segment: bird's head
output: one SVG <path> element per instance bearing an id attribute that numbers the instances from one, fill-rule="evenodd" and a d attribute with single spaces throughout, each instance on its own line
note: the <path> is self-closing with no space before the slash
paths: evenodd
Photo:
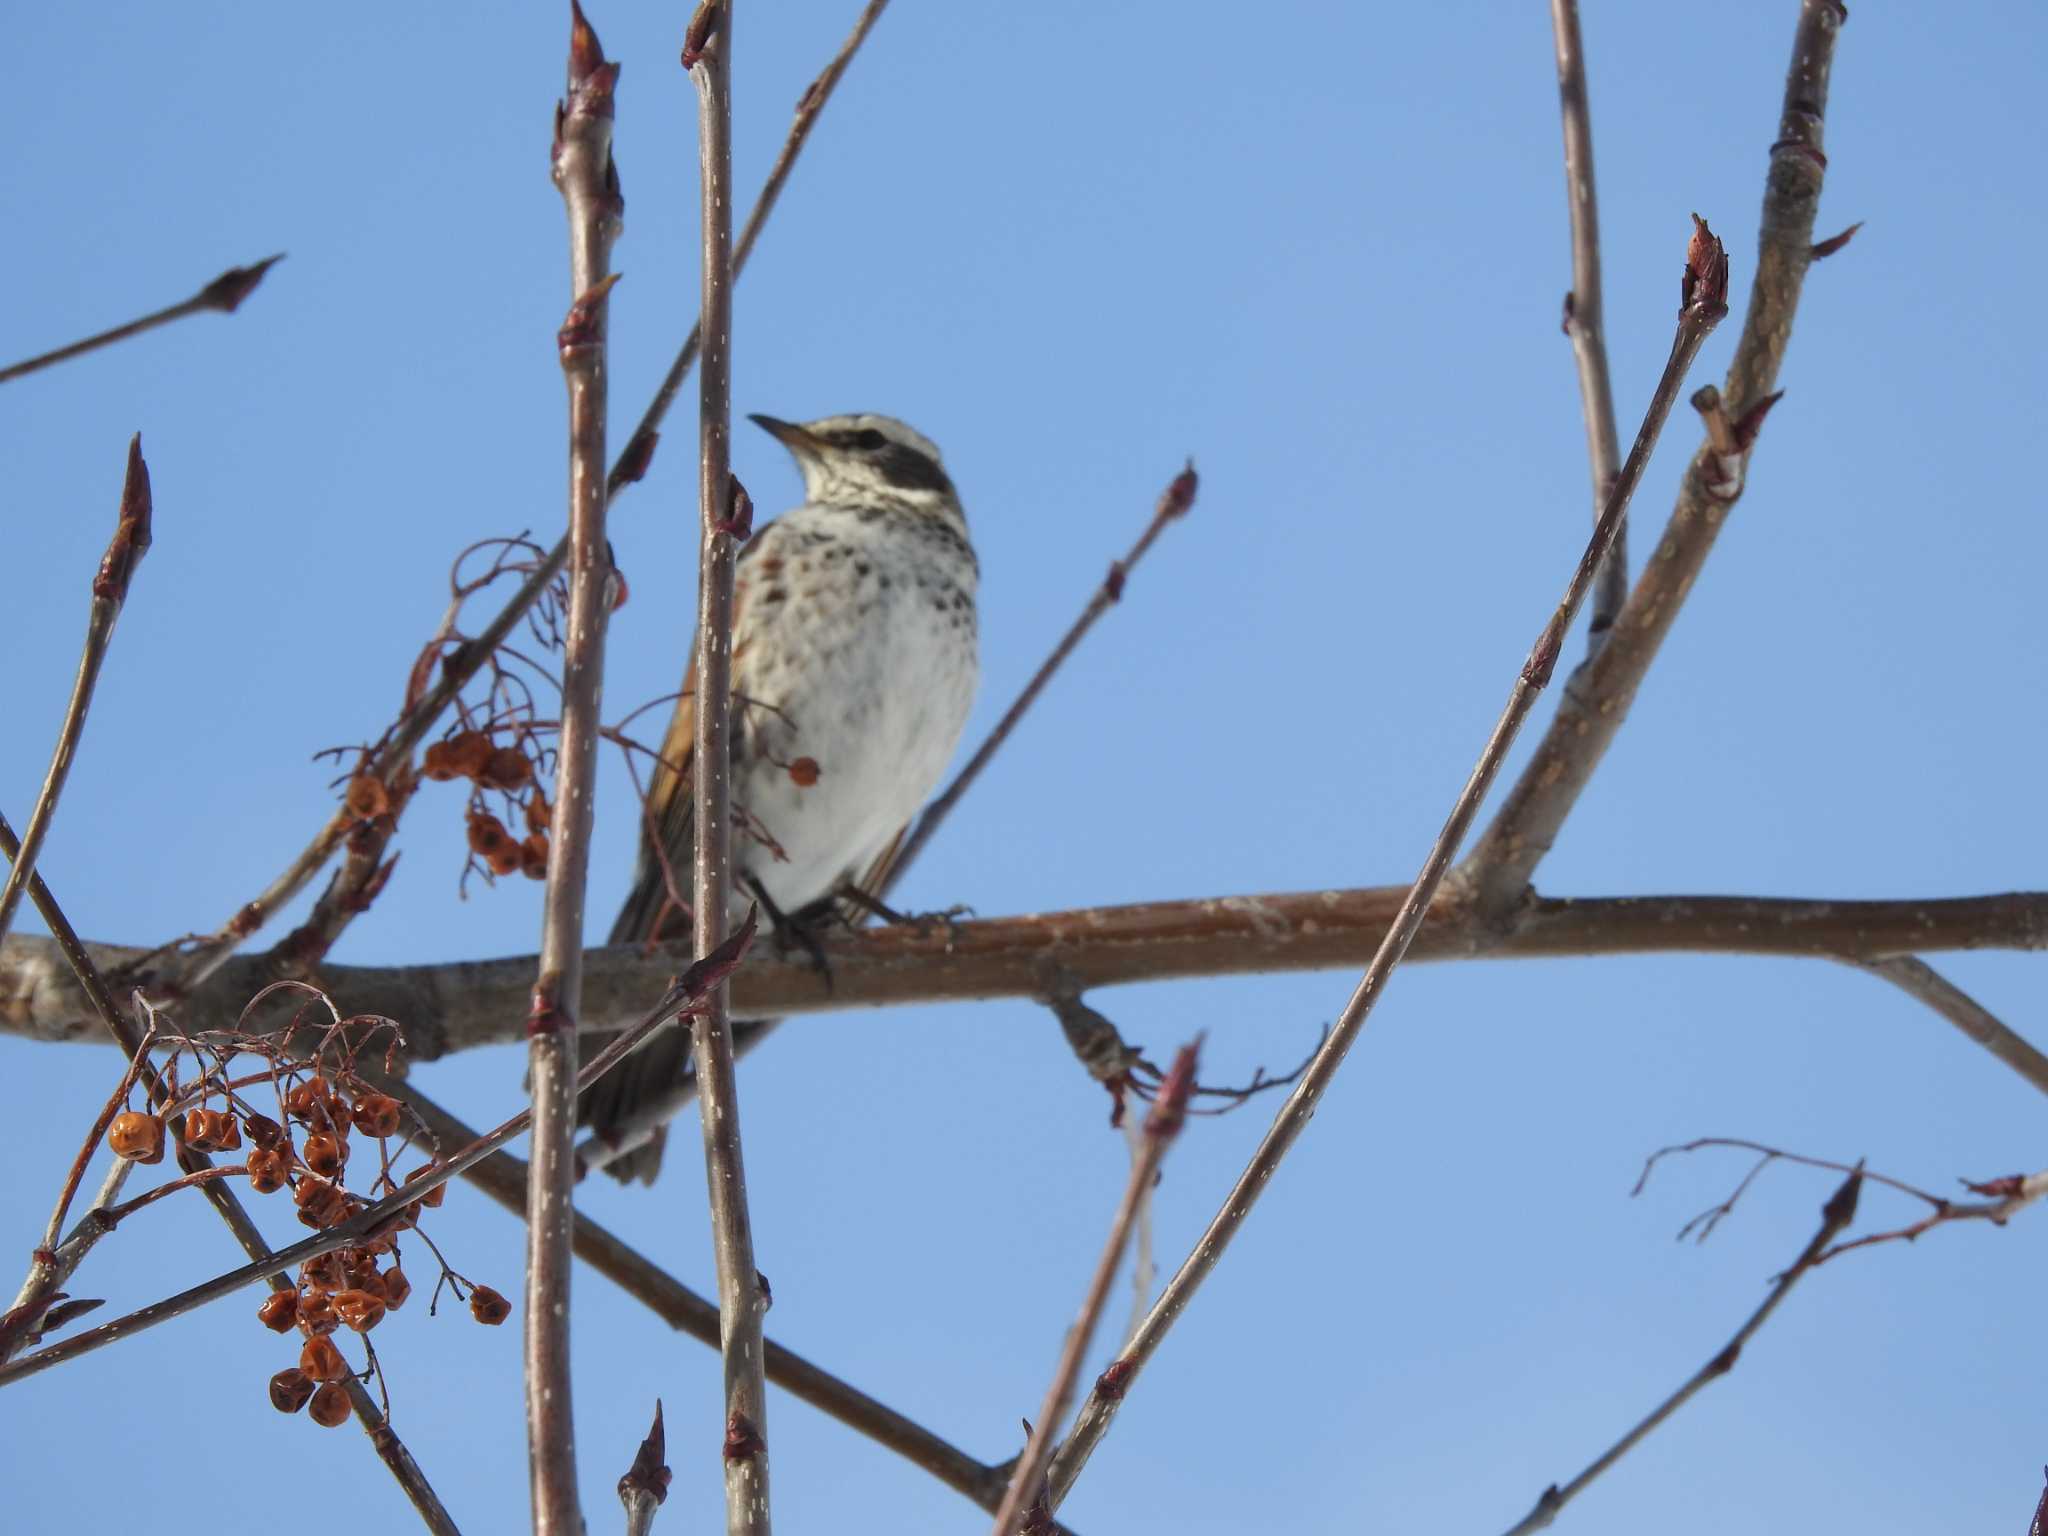
<path id="1" fill-rule="evenodd" d="M 808 501 L 858 506 L 894 502 L 929 511 L 947 511 L 963 517 L 955 488 L 942 466 L 937 446 L 912 428 L 892 417 L 864 413 L 832 416 L 797 425 L 757 413 L 749 418 L 787 447 L 803 473 Z"/>

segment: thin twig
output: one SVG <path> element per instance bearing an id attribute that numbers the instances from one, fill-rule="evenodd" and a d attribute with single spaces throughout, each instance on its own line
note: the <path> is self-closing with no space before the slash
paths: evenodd
<path id="1" fill-rule="evenodd" d="M 167 1101 L 168 1087 L 147 1060 L 147 1034 L 119 1009 L 100 971 L 41 876 L 33 874 L 28 883 L 29 894 L 104 1029 L 118 1042 L 155 1105 Z M 107 1177 L 91 1209 L 52 1255 L 37 1254 L 17 1305 L 29 1304 L 41 1318 L 53 1297 L 93 1247 L 114 1226 L 106 1217 L 132 1165 L 120 1159 Z M 346 1381 L 352 1408 L 377 1453 L 434 1536 L 459 1536 L 459 1532 L 425 1475 L 360 1382 Z M 288 1265 L 276 1257 L 233 1191 L 220 1181 L 202 1184 L 203 1195 L 250 1259 L 250 1275 L 281 1289 L 293 1284 L 283 1272 Z M 188 1176 L 212 1167 L 210 1159 L 179 1144 L 178 1165 Z M 4 816 L 0 816 L 0 852 L 19 859 L 20 847 Z M 0 1350 L 0 1369 L 6 1368 L 5 1352 Z"/>
<path id="2" fill-rule="evenodd" d="M 1196 1079 L 1200 1039 L 1181 1049 L 1144 1121 L 1142 1147 L 1135 1159 L 1076 1321 L 1070 1329 L 1026 1446 L 1014 1467 L 993 1527 L 994 1536 L 1012 1536 L 1028 1504 L 1041 1500 L 1043 1474 L 1124 1253 L 1169 1145 L 1182 1129 Z"/>
<path id="3" fill-rule="evenodd" d="M 1545 1490 L 1529 1513 L 1509 1530 L 1505 1536 L 1523 1536 L 1548 1527 L 1560 1511 L 1710 1382 L 1732 1370 L 1745 1345 L 1765 1323 L 1798 1280 L 1818 1263 L 1840 1232 L 1854 1219 L 1862 1178 L 1860 1168 L 1852 1172 L 1823 1208 L 1821 1227 L 1790 1266 L 1776 1279 L 1767 1297 L 1715 1356 L 1584 1470 L 1562 1487 L 1554 1484 Z"/>
<path id="4" fill-rule="evenodd" d="M 257 286 L 270 268 L 284 258 L 281 252 L 249 266 L 229 269 L 188 299 L 112 329 L 0 369 L 1 384 L 191 315 L 208 310 L 232 314 Z"/>
<path id="5" fill-rule="evenodd" d="M 568 398 L 569 511 L 569 619 L 563 659 L 561 716 L 539 966 L 527 1022 L 533 1130 L 527 1205 L 524 1360 L 531 1500 L 535 1533 L 580 1536 L 584 1528 L 577 1488 L 570 1343 L 575 1102 L 585 920 L 611 567 L 605 529 L 606 357 L 610 252 L 622 225 L 623 203 L 612 151 L 616 65 L 606 61 L 597 35 L 573 0 L 566 99 L 556 107 L 551 173 L 565 203 L 570 235 L 572 305 L 556 340 Z"/>
<path id="6" fill-rule="evenodd" d="M 1487 912 L 1500 917 L 1525 896 L 1531 879 L 1629 713 L 1630 707 L 1734 504 L 1714 488 L 1725 480 L 1712 441 L 1701 447 L 1683 478 L 1673 515 L 1616 622 L 1607 645 L 1572 677 L 1542 738 L 1458 874 L 1478 886 Z M 1784 358 L 1810 257 L 1814 224 L 1826 160 L 1821 143 L 1831 64 L 1843 11 L 1837 0 L 1803 0 L 1777 138 L 1772 146 L 1760 230 L 1758 263 L 1742 331 L 1722 390 L 1732 421 L 1741 423 L 1771 395 Z"/>
<path id="7" fill-rule="evenodd" d="M 1057 1508 L 1113 1417 L 1127 1389 L 1220 1258 L 1301 1132 L 1419 929 L 1455 854 L 1511 745 L 1554 671 L 1565 636 L 1622 521 L 1685 375 L 1700 347 L 1725 311 L 1727 261 L 1719 242 L 1695 215 L 1695 231 L 1688 249 L 1679 312 L 1670 356 L 1607 505 L 1554 613 L 1534 643 L 1488 741 L 1356 990 L 1209 1227 L 1168 1284 L 1119 1363 L 1129 1365 L 1114 1394 L 1092 1392 L 1052 1471 L 1051 1508 Z"/>
<path id="8" fill-rule="evenodd" d="M 2048 1057 L 1966 993 L 1914 955 L 1852 960 L 1852 965 L 1893 984 L 1951 1022 L 1971 1040 L 1993 1054 L 2039 1090 L 2048 1094 Z"/>
<path id="9" fill-rule="evenodd" d="M 115 531 L 93 581 L 87 636 L 52 759 L 0 895 L 0 940 L 4 940 L 34 868 L 79 744 L 96 684 L 134 572 L 152 542 L 150 481 L 137 432 L 129 444 Z"/>
<path id="10" fill-rule="evenodd" d="M 566 537 L 542 558 L 490 622 L 466 646 L 444 658 L 430 687 L 395 725 L 367 768 L 394 791 L 411 773 L 412 754 L 448 708 L 560 575 L 569 557 Z M 310 883 L 350 833 L 352 820 L 339 811 L 256 898 L 240 907 L 219 930 L 181 952 L 176 967 L 160 977 L 154 996 L 185 995 L 203 984 L 251 936 Z M 791 127 L 741 235 L 732 263 L 735 277 L 742 268 L 820 114 L 887 1 L 869 0 L 844 43 L 799 101 Z M 299 955 L 323 956 L 361 909 L 362 892 L 382 867 L 388 831 L 360 837 L 361 852 L 323 894 L 302 932 L 269 957 L 271 974 L 299 963 Z M 693 326 L 666 376 L 607 476 L 606 507 L 647 472 L 659 435 L 659 427 L 699 351 L 699 330 Z"/>
<path id="11" fill-rule="evenodd" d="M 726 931 L 732 892 L 730 750 L 734 568 L 738 545 L 732 511 L 744 496 L 729 466 L 732 262 L 731 189 L 731 69 L 734 21 L 732 0 L 702 0 L 691 21 L 682 59 L 698 92 L 702 217 L 699 506 L 701 526 L 696 654 L 698 670 L 692 785 L 694 812 L 693 927 L 699 952 L 715 951 Z M 765 1306 L 753 1247 L 727 992 L 715 987 L 691 1023 L 693 1069 L 702 1099 L 701 1120 L 720 1308 L 725 1436 L 723 1451 L 728 1536 L 766 1536 L 771 1528 L 762 1321 Z"/>
<path id="12" fill-rule="evenodd" d="M 819 1366 L 770 1340 L 765 1345 L 766 1374 L 775 1385 L 899 1456 L 992 1513 L 1005 1486 L 1003 1474 Z M 599 1274 L 605 1276 L 672 1328 L 715 1350 L 720 1347 L 719 1309 L 589 1216 L 579 1212 L 574 1219 L 575 1254 Z M 514 1216 L 525 1216 L 526 1166 L 510 1154 L 497 1152 L 465 1169 L 464 1178 Z M 400 1094 L 444 1144 L 462 1145 L 476 1140 L 479 1134 L 410 1084 L 383 1079 L 386 1090 Z M 382 1074 L 366 1072 L 374 1081 Z"/>
<path id="13" fill-rule="evenodd" d="M 1191 462 L 1164 490 L 1149 523 L 1123 558 L 1115 562 L 1083 610 L 956 777 L 926 809 L 888 868 L 877 895 L 884 895 L 903 877 L 919 854 L 1063 664 L 1103 613 L 1120 600 L 1127 578 L 1165 527 L 1191 509 L 1199 482 Z"/>
<path id="14" fill-rule="evenodd" d="M 409 1225 L 409 1211 L 425 1196 L 486 1157 L 529 1128 L 532 1110 L 523 1108 L 493 1130 L 419 1172 L 400 1190 L 369 1204 L 347 1220 L 215 1277 L 0 1368 L 0 1385 L 31 1375 L 153 1327 L 306 1261 L 356 1244 L 388 1227 Z M 651 1034 L 698 1007 L 704 994 L 729 974 L 754 936 L 751 916 L 720 951 L 694 963 L 638 1022 L 580 1069 L 574 1088 L 580 1095 Z M 231 1205 L 234 1216 L 259 1245 L 262 1241 L 237 1201 Z M 203 1186 L 210 1198 L 224 1194 L 220 1185 Z"/>
<path id="15" fill-rule="evenodd" d="M 830 985 L 806 956 L 757 951 L 733 977 L 732 1006 L 740 1015 L 817 1014 L 897 1005 L 1040 995 L 1048 962 L 1068 971 L 1086 988 L 1163 980 L 1358 968 L 1371 958 L 1408 889 L 1384 886 L 1160 901 L 954 922 L 872 928 L 823 940 Z M 1405 963 L 1675 953 L 1855 960 L 1955 950 L 2048 951 L 2048 891 L 1900 900 L 1685 895 L 1579 898 L 1533 897 L 1499 923 L 1479 911 L 1470 893 L 1452 885 L 1438 893 Z M 407 1059 L 423 1062 L 481 1046 L 522 1041 L 534 955 L 407 965 L 324 965 L 323 982 L 355 1012 L 405 1019 Z M 99 1038 L 99 1024 L 54 940 L 14 934 L 0 950 L 0 1033 L 59 1043 Z M 581 1030 L 616 1029 L 631 1021 L 676 962 L 671 949 L 620 945 L 587 955 Z M 247 998 L 273 980 L 259 955 L 237 958 L 180 1006 L 180 1017 L 189 1032 L 232 1027 Z M 2048 1091 L 2048 1058 L 2021 1041 L 2010 1043 L 2016 1069 Z M 91 950 L 108 969 L 145 962 L 150 950 L 96 943 Z"/>
<path id="16" fill-rule="evenodd" d="M 1550 0 L 1561 109 L 1574 282 L 1565 302 L 1564 329 L 1572 344 L 1582 402 L 1592 480 L 1593 517 L 1597 520 L 1618 473 L 1620 454 L 1605 339 L 1598 216 L 1588 87 L 1577 0 Z M 1592 594 L 1588 630 L 1589 656 L 1600 651 L 1628 594 L 1627 528 L 1623 525 L 1604 563 Z"/>

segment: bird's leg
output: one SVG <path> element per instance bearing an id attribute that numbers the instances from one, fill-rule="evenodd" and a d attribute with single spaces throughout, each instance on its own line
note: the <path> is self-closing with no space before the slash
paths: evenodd
<path id="1" fill-rule="evenodd" d="M 974 908 L 965 904 L 957 904 L 935 912 L 905 913 L 886 904 L 882 899 L 867 892 L 849 881 L 841 886 L 834 899 L 892 926 L 909 925 L 927 933 L 934 925 L 943 925 L 950 935 L 955 921 L 961 917 L 974 915 Z"/>
<path id="2" fill-rule="evenodd" d="M 813 902 L 793 914 L 786 913 L 770 898 L 760 880 L 751 874 L 743 875 L 743 881 L 768 916 L 779 948 L 801 948 L 824 978 L 829 992 L 832 987 L 832 972 L 822 939 L 822 930 L 836 917 L 836 910 L 830 897 Z"/>

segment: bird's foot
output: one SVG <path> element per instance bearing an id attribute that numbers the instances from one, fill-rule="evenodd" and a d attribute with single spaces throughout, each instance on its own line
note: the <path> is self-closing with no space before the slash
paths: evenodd
<path id="1" fill-rule="evenodd" d="M 833 980 L 831 967 L 823 942 L 824 933 L 839 917 L 837 906 L 830 897 L 813 902 L 793 913 L 785 913 L 773 902 L 757 879 L 748 876 L 745 883 L 768 916 L 777 946 L 781 950 L 801 949 L 825 981 L 828 992 L 832 990 Z"/>
<path id="2" fill-rule="evenodd" d="M 938 927 L 944 927 L 950 940 L 957 919 L 974 915 L 975 909 L 967 904 L 956 904 L 940 910 L 920 913 L 904 913 L 853 885 L 847 884 L 838 893 L 838 900 L 891 926 L 913 926 L 925 935 Z"/>

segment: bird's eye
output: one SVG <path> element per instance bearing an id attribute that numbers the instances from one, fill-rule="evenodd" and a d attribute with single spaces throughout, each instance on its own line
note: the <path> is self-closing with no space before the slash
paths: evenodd
<path id="1" fill-rule="evenodd" d="M 852 435 L 850 442 L 852 446 L 863 451 L 876 451 L 887 445 L 888 439 L 879 431 L 872 429 L 864 429 Z"/>

